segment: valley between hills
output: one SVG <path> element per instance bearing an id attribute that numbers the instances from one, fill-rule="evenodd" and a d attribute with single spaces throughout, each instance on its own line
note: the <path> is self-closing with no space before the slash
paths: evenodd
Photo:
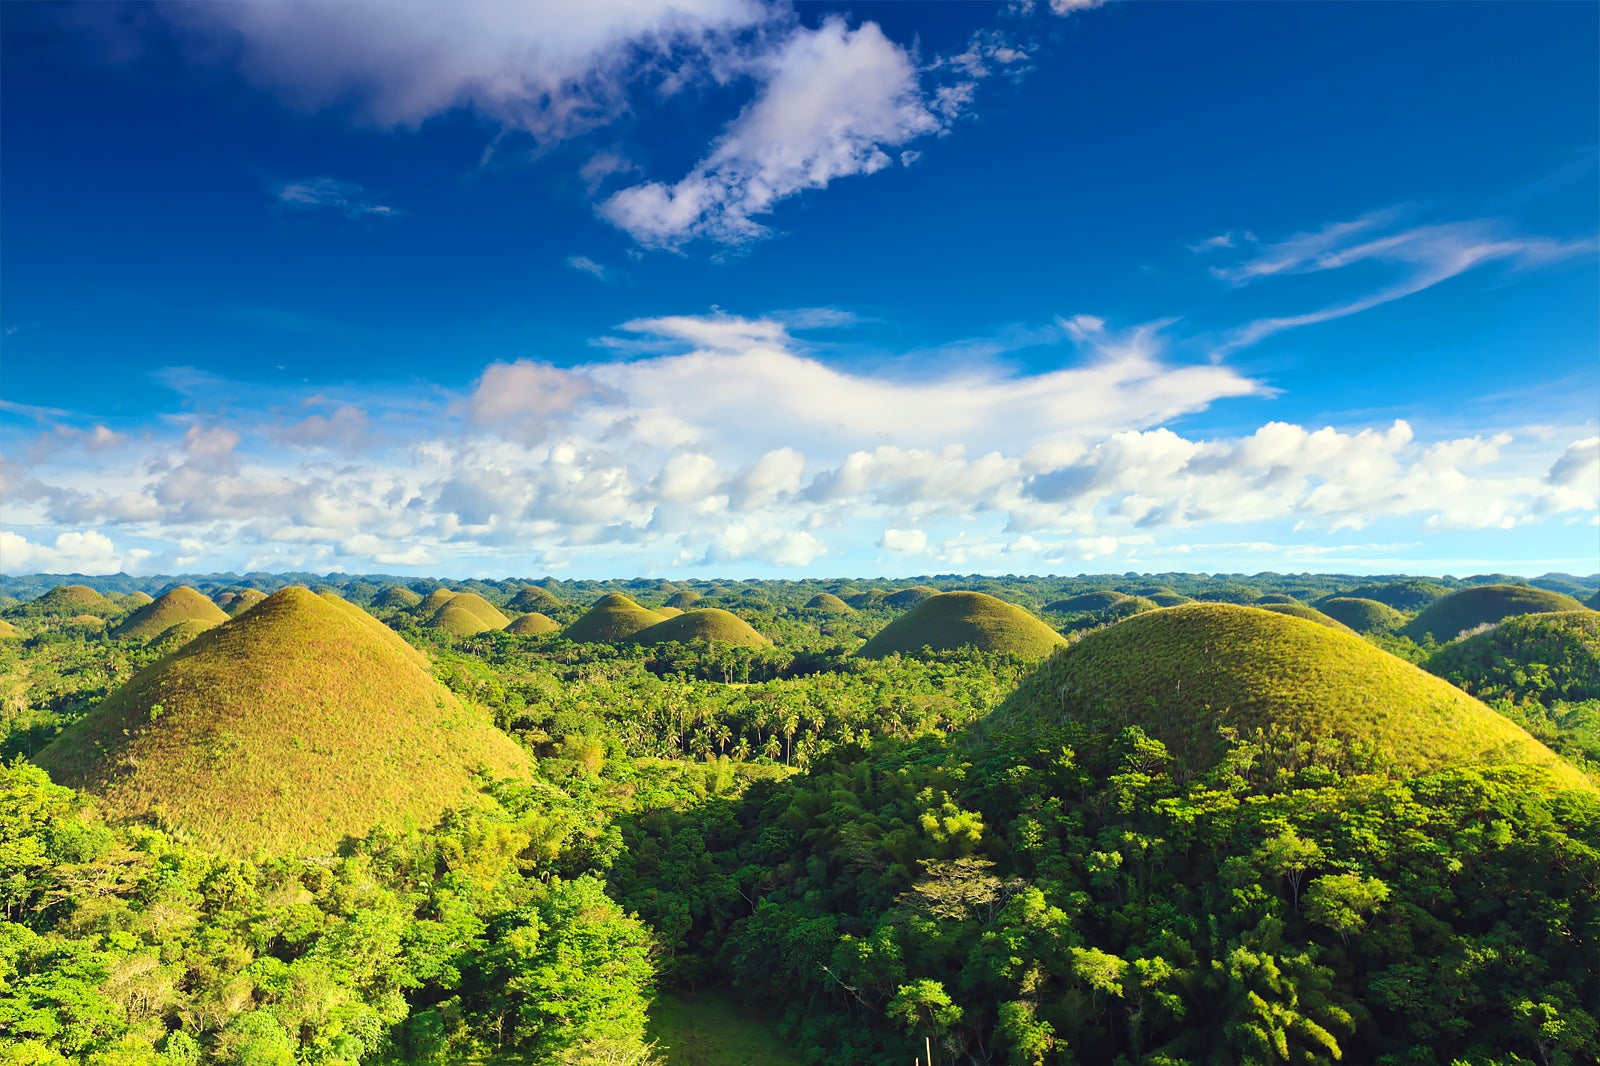
<path id="1" fill-rule="evenodd" d="M 781 581 L 442 581 L 336 574 L 0 579 L 0 1049 L 6 1061 L 41 1066 L 280 1066 L 371 1063 L 948 1064 L 1583 1064 L 1600 1055 L 1600 576 L 1129 575 Z"/>

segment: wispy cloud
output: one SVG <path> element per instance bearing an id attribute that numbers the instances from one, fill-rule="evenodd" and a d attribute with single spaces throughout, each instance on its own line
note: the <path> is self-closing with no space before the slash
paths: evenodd
<path id="1" fill-rule="evenodd" d="M 394 218 L 402 213 L 395 208 L 378 202 L 373 194 L 358 184 L 322 176 L 282 183 L 275 191 L 276 202 L 285 209 L 301 211 L 332 211 L 352 220 Z"/>
<path id="2" fill-rule="evenodd" d="M 601 281 L 609 281 L 612 276 L 612 272 L 602 264 L 587 256 L 568 256 L 565 261 L 566 265 L 572 270 L 589 275 Z"/>

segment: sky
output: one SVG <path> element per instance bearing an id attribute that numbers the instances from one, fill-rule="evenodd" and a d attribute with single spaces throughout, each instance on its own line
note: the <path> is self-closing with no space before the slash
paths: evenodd
<path id="1" fill-rule="evenodd" d="M 654 0 L 632 3 L 233 0 L 230 4 L 0 4 L 0 572 L 347 571 L 466 577 L 762 577 L 1109 572 L 1590 573 L 1600 569 L 1600 4 L 1018 3 L 765 4 L 749 0 Z"/>

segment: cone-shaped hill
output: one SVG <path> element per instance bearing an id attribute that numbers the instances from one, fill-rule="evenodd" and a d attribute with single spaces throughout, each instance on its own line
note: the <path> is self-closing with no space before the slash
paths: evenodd
<path id="1" fill-rule="evenodd" d="M 736 615 L 720 608 L 705 608 L 688 611 L 666 619 L 636 633 L 630 639 L 636 643 L 651 644 L 674 642 L 686 643 L 696 640 L 719 642 L 749 647 L 760 647 L 770 644 L 769 640 Z"/>
<path id="2" fill-rule="evenodd" d="M 1267 607 L 1271 605 L 1287 605 L 1301 603 L 1298 599 L 1290 595 L 1281 593 L 1269 593 L 1258 597 L 1254 602 L 1255 606 Z"/>
<path id="3" fill-rule="evenodd" d="M 111 818 L 150 818 L 186 833 L 204 845 L 244 854 L 257 848 L 326 853 L 343 837 L 408 818 L 430 825 L 446 807 L 467 801 L 473 792 L 472 771 L 480 765 L 497 774 L 519 774 L 528 766 L 525 752 L 428 675 L 417 652 L 366 612 L 334 597 L 286 587 L 238 619 L 213 629 L 143 670 L 41 752 L 35 760 L 59 782 L 97 795 Z"/>
<path id="4" fill-rule="evenodd" d="M 579 618 L 567 627 L 563 634 L 566 640 L 582 643 L 613 643 L 629 639 L 641 631 L 662 621 L 664 617 L 642 607 L 632 599 L 620 593 L 611 593 L 604 596 Z"/>
<path id="5" fill-rule="evenodd" d="M 1496 698 L 1579 701 L 1600 698 L 1600 612 L 1581 610 L 1529 614 L 1508 618 L 1492 630 L 1443 647 L 1425 663 L 1426 670 L 1485 700 Z"/>
<path id="6" fill-rule="evenodd" d="M 90 615 L 101 618 L 119 615 L 123 612 L 122 608 L 93 589 L 82 585 L 69 585 L 53 588 L 35 599 L 12 608 L 7 613 L 15 618 L 19 616 L 70 619 L 77 616 Z"/>
<path id="7" fill-rule="evenodd" d="M 1345 631 L 1354 632 L 1354 630 L 1323 612 L 1308 606 L 1298 601 L 1291 600 L 1287 602 L 1257 603 L 1261 608 L 1272 612 L 1302 619 Z"/>
<path id="8" fill-rule="evenodd" d="M 659 618 L 668 619 L 680 616 L 686 612 L 683 609 L 672 606 L 662 606 L 662 607 L 651 609 Z"/>
<path id="9" fill-rule="evenodd" d="M 522 587 L 508 603 L 508 607 L 511 611 L 524 613 L 543 612 L 562 607 L 562 601 L 545 588 L 532 585 Z"/>
<path id="10" fill-rule="evenodd" d="M 444 587 L 432 591 L 416 605 L 417 613 L 425 617 L 430 617 L 437 613 L 445 604 L 459 594 L 455 591 Z"/>
<path id="11" fill-rule="evenodd" d="M 1377 601 L 1400 611 L 1408 612 L 1420 610 L 1450 594 L 1450 589 L 1434 583 L 1415 579 L 1408 579 L 1399 581 L 1361 586 L 1355 589 L 1337 593 L 1339 597 L 1368 599 Z"/>
<path id="12" fill-rule="evenodd" d="M 704 598 L 700 593 L 693 590 L 680 590 L 675 592 L 666 599 L 665 606 L 675 608 L 686 611 L 691 609 Z"/>
<path id="13" fill-rule="evenodd" d="M 1193 603 L 1195 601 L 1189 597 L 1170 591 L 1158 591 L 1143 596 L 1158 607 L 1170 607 Z"/>
<path id="14" fill-rule="evenodd" d="M 1044 610 L 1051 612 L 1069 613 L 1102 611 L 1130 598 L 1126 593 L 1110 590 L 1085 592 L 1047 603 Z"/>
<path id="15" fill-rule="evenodd" d="M 248 588 L 242 590 L 225 592 L 216 598 L 216 604 L 230 617 L 236 617 L 267 598 L 267 594 L 258 589 Z"/>
<path id="16" fill-rule="evenodd" d="M 457 635 L 469 635 L 458 631 L 467 625 L 460 616 L 465 615 L 475 619 L 481 624 L 470 632 L 479 632 L 490 629 L 502 629 L 510 620 L 493 605 L 477 594 L 468 592 L 454 595 L 444 602 L 431 618 L 429 624 L 434 627 L 443 628 Z"/>
<path id="17" fill-rule="evenodd" d="M 1400 631 L 1420 643 L 1428 633 L 1441 643 L 1451 641 L 1464 632 L 1486 623 L 1495 623 L 1512 616 L 1537 613 L 1583 610 L 1583 605 L 1572 597 L 1542 589 L 1512 585 L 1488 585 L 1462 589 L 1442 598 L 1428 607 Z"/>
<path id="18" fill-rule="evenodd" d="M 852 613 L 854 609 L 842 599 L 832 593 L 822 592 L 813 597 L 805 604 L 805 608 L 833 614 L 843 614 Z"/>
<path id="19" fill-rule="evenodd" d="M 559 624 L 544 614 L 537 612 L 529 612 L 514 619 L 505 627 L 504 632 L 519 636 L 538 636 L 552 633 L 560 629 Z"/>
<path id="20" fill-rule="evenodd" d="M 372 600 L 372 605 L 377 608 L 398 609 L 410 609 L 420 604 L 422 597 L 410 588 L 396 585 L 385 588 Z"/>
<path id="21" fill-rule="evenodd" d="M 930 597 L 884 627 L 855 654 L 864 658 L 882 658 L 895 653 L 914 657 L 926 646 L 938 652 L 972 646 L 984 652 L 1015 655 L 1024 658 L 1041 658 L 1065 642 L 1061 635 L 1024 609 L 980 592 L 946 592 Z"/>
<path id="22" fill-rule="evenodd" d="M 927 599 L 938 594 L 939 590 L 926 585 L 915 585 L 891 593 L 884 597 L 883 603 L 887 606 L 897 609 L 905 609 L 913 607 Z"/>
<path id="23" fill-rule="evenodd" d="M 195 589 L 187 586 L 178 586 L 166 592 L 150 603 L 138 609 L 111 632 L 111 636 L 122 639 L 149 640 L 159 637 L 178 623 L 193 621 L 209 625 L 220 625 L 229 619 L 222 609 Z"/>
<path id="24" fill-rule="evenodd" d="M 467 637 L 495 629 L 476 614 L 452 603 L 446 603 L 427 623 L 429 628 L 440 630 L 453 636 Z"/>
<path id="25" fill-rule="evenodd" d="M 1370 748 L 1398 775 L 1414 775 L 1454 765 L 1509 762 L 1544 765 L 1562 787 L 1594 788 L 1586 777 L 1513 723 L 1455 687 L 1349 633 L 1263 609 L 1217 604 L 1199 604 L 1146 613 L 1088 635 L 1042 666 L 985 722 L 984 732 L 1028 732 L 1043 724 L 1072 720 L 1107 733 L 1135 724 L 1166 745 L 1180 765 L 1199 770 L 1214 765 L 1225 751 L 1223 728 L 1266 743 L 1279 764 L 1292 768 L 1337 757 L 1337 747 Z"/>
<path id="26" fill-rule="evenodd" d="M 1319 609 L 1326 615 L 1361 633 L 1392 633 L 1406 624 L 1406 616 L 1388 605 L 1375 600 L 1353 597 L 1334 597 L 1319 601 Z"/>
<path id="27" fill-rule="evenodd" d="M 215 627 L 216 623 L 194 619 L 179 621 L 148 642 L 164 655 L 185 645 L 203 633 Z"/>
<path id="28" fill-rule="evenodd" d="M 135 591 L 118 598 L 116 602 L 125 609 L 132 611 L 153 602 L 153 597 L 142 591 Z"/>

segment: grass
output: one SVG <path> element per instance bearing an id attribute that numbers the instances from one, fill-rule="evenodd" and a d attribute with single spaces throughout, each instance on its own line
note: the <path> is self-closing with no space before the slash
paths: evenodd
<path id="1" fill-rule="evenodd" d="M 1015 655 L 1024 658 L 1040 658 L 1065 641 L 1059 634 L 1023 608 L 979 592 L 947 592 L 930 597 L 884 627 L 855 654 L 864 658 L 881 658 L 897 653 L 915 657 L 926 646 L 938 652 L 971 646 L 986 652 Z"/>
<path id="2" fill-rule="evenodd" d="M 507 604 L 509 610 L 526 614 L 558 609 L 562 606 L 562 601 L 548 590 L 539 586 L 525 584 Z"/>
<path id="3" fill-rule="evenodd" d="M 1357 597 L 1333 597 L 1319 601 L 1319 609 L 1326 615 L 1360 633 L 1393 633 L 1403 627 L 1407 620 L 1404 614 L 1392 607 L 1379 601 Z"/>
<path id="4" fill-rule="evenodd" d="M 848 606 L 857 610 L 866 610 L 881 606 L 887 597 L 887 593 L 877 588 L 844 596 L 844 599 Z"/>
<path id="5" fill-rule="evenodd" d="M 122 608 L 131 611 L 153 602 L 153 597 L 143 591 L 135 591 L 119 597 L 116 601 Z"/>
<path id="6" fill-rule="evenodd" d="M 1143 614 L 1091 634 L 1049 660 L 991 715 L 987 730 L 1030 730 L 1036 722 L 1073 720 L 1101 732 L 1136 725 L 1164 743 L 1180 765 L 1199 770 L 1215 764 L 1225 751 L 1224 729 L 1265 741 L 1277 765 L 1293 768 L 1318 763 L 1338 765 L 1350 750 L 1371 751 L 1395 776 L 1412 776 L 1449 766 L 1505 762 L 1542 765 L 1565 787 L 1594 788 L 1587 778 L 1515 724 L 1453 686 L 1349 633 L 1264 609 L 1218 604 L 1194 604 Z"/>
<path id="7" fill-rule="evenodd" d="M 662 619 L 671 619 L 682 615 L 686 612 L 680 608 L 672 606 L 663 606 L 658 608 L 648 609 Z"/>
<path id="8" fill-rule="evenodd" d="M 432 591 L 416 605 L 417 613 L 424 617 L 431 617 L 435 614 L 448 602 L 459 593 L 446 588 L 440 588 Z"/>
<path id="9" fill-rule="evenodd" d="M 704 608 L 690 611 L 668 618 L 633 634 L 629 639 L 637 643 L 650 644 L 673 642 L 687 643 L 694 640 L 713 641 L 749 647 L 767 646 L 771 642 L 742 619 L 728 611 L 717 608 Z"/>
<path id="10" fill-rule="evenodd" d="M 1423 609 L 1450 594 L 1451 590 L 1444 586 L 1418 579 L 1408 579 L 1386 583 L 1367 585 L 1339 593 L 1340 597 L 1373 600 L 1402 612 L 1413 612 Z"/>
<path id="11" fill-rule="evenodd" d="M 924 585 L 915 585 L 891 593 L 884 597 L 883 603 L 887 606 L 897 609 L 905 609 L 913 607 L 927 599 L 938 594 L 940 590 Z"/>
<path id="12" fill-rule="evenodd" d="M 198 591 L 188 586 L 178 586 L 164 593 L 159 597 L 136 611 L 110 632 L 115 638 L 147 641 L 162 636 L 166 631 L 183 622 L 194 621 L 213 626 L 226 622 L 229 616 L 218 606 Z"/>
<path id="13" fill-rule="evenodd" d="M 500 629 L 507 625 L 510 619 L 492 604 L 476 593 L 466 592 L 453 596 L 448 602 L 448 608 L 467 612 L 478 618 L 490 629 Z"/>
<path id="14" fill-rule="evenodd" d="M 208 847 L 247 854 L 258 848 L 325 855 L 344 837 L 408 819 L 430 825 L 446 807 L 469 801 L 475 790 L 471 773 L 480 765 L 499 775 L 525 773 L 528 756 L 477 710 L 463 705 L 428 674 L 422 656 L 374 618 L 337 597 L 286 587 L 239 618 L 201 634 L 184 647 L 146 667 L 41 752 L 35 760 L 59 782 L 98 795 L 109 818 L 152 820 Z"/>
<path id="15" fill-rule="evenodd" d="M 266 594 L 258 589 L 244 589 L 242 590 L 225 592 L 216 598 L 217 605 L 230 617 L 236 617 L 266 599 Z"/>
<path id="16" fill-rule="evenodd" d="M 666 599 L 665 606 L 672 607 L 686 611 L 692 608 L 705 597 L 693 590 L 679 590 Z"/>
<path id="17" fill-rule="evenodd" d="M 1463 589 L 1442 598 L 1425 609 L 1400 631 L 1420 644 L 1429 633 L 1441 643 L 1453 640 L 1466 631 L 1516 615 L 1549 612 L 1584 610 L 1583 605 L 1572 597 L 1542 589 L 1512 585 L 1490 585 Z"/>
<path id="18" fill-rule="evenodd" d="M 124 609 L 92 588 L 80 585 L 68 585 L 55 587 L 31 601 L 11 607 L 7 613 L 12 617 L 38 617 L 66 619 L 85 614 L 103 618 L 122 614 Z"/>
<path id="19" fill-rule="evenodd" d="M 1160 591 L 1147 594 L 1143 597 L 1159 607 L 1169 607 L 1178 606 L 1195 602 L 1192 598 L 1170 591 Z"/>
<path id="20" fill-rule="evenodd" d="M 399 585 L 387 587 L 374 598 L 372 602 L 374 607 L 406 610 L 417 607 L 422 601 L 422 597 L 412 589 Z"/>
<path id="21" fill-rule="evenodd" d="M 1600 699 L 1600 612 L 1585 610 L 1528 614 L 1508 618 L 1491 630 L 1450 644 L 1436 652 L 1424 665 L 1427 670 L 1476 695 L 1486 698 L 1536 699 L 1540 701 Z"/>
<path id="22" fill-rule="evenodd" d="M 1129 598 L 1125 593 L 1109 590 L 1081 593 L 1046 604 L 1044 610 L 1050 612 L 1069 613 L 1092 612 L 1100 611 L 1113 606 Z"/>
<path id="23" fill-rule="evenodd" d="M 514 619 L 505 627 L 504 632 L 520 636 L 536 636 L 545 635 L 559 630 L 560 625 L 543 613 L 529 612 Z"/>
<path id="24" fill-rule="evenodd" d="M 150 644 L 166 652 L 170 652 L 185 645 L 203 633 L 215 627 L 218 623 L 197 619 L 188 619 L 176 623 L 151 640 Z"/>
<path id="25" fill-rule="evenodd" d="M 612 593 L 603 597 L 584 614 L 565 629 L 563 635 L 566 639 L 581 643 L 614 643 L 629 639 L 635 634 L 663 620 L 662 616 L 646 609 L 630 598 L 619 593 Z"/>
<path id="26" fill-rule="evenodd" d="M 805 605 L 805 609 L 816 610 L 832 614 L 845 614 L 850 613 L 854 610 L 841 598 L 831 593 L 824 592 L 812 597 Z"/>
<path id="27" fill-rule="evenodd" d="M 1324 613 L 1290 598 L 1287 602 L 1277 602 L 1261 603 L 1259 600 L 1257 605 L 1263 609 L 1349 632 L 1355 632 L 1352 628 Z"/>
<path id="28" fill-rule="evenodd" d="M 0 639 L 17 639 L 22 637 L 23 633 L 14 625 L 8 621 L 0 619 Z"/>
<path id="29" fill-rule="evenodd" d="M 428 622 L 429 627 L 441 630 L 457 637 L 472 636 L 495 628 L 478 615 L 457 605 L 453 602 L 448 602 Z"/>
<path id="30" fill-rule="evenodd" d="M 659 1043 L 659 1056 L 667 1066 L 800 1066 L 804 1059 L 783 1042 L 769 1025 L 743 1012 L 730 997 L 720 992 L 700 994 L 692 1004 L 668 995 L 658 998 L 649 1011 L 648 1036 Z"/>

